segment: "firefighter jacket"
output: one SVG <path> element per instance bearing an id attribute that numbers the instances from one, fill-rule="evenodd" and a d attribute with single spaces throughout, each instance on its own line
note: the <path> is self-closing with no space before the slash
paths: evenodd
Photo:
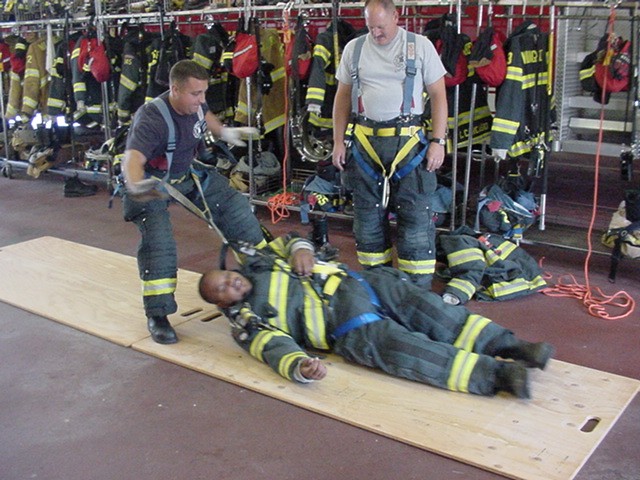
<path id="1" fill-rule="evenodd" d="M 30 118 L 39 107 L 42 113 L 47 113 L 46 109 L 49 85 L 48 73 L 46 69 L 46 38 L 40 38 L 31 43 L 27 51 L 23 89 L 22 112 Z"/>
<path id="2" fill-rule="evenodd" d="M 23 90 L 23 83 L 26 59 L 26 54 L 28 47 L 27 39 L 19 37 L 15 43 L 10 57 L 11 71 L 9 75 L 10 80 L 8 100 L 5 115 L 6 118 L 13 118 L 22 110 Z"/>
<path id="3" fill-rule="evenodd" d="M 305 102 L 306 106 L 313 105 L 320 107 L 320 116 L 313 112 L 310 118 L 310 124 L 323 128 L 332 128 L 332 115 L 334 99 L 337 89 L 337 83 L 335 77 L 337 62 L 335 58 L 334 50 L 333 25 L 329 24 L 327 30 L 317 35 L 314 46 L 310 76 L 308 80 L 308 84 Z M 346 44 L 357 35 L 352 25 L 342 20 L 338 20 L 338 48 L 340 56 Z"/>
<path id="4" fill-rule="evenodd" d="M 90 32 L 79 37 L 74 46 L 71 56 L 71 69 L 73 88 L 73 94 L 77 108 L 74 114 L 74 120 L 91 127 L 104 123 L 103 115 L 102 98 L 102 87 L 91 72 L 89 62 L 85 62 L 81 64 L 81 50 L 84 38 L 90 40 L 95 37 L 95 32 Z"/>
<path id="5" fill-rule="evenodd" d="M 533 146 L 539 142 L 550 140 L 547 131 L 551 109 L 551 98 L 549 80 L 549 36 L 530 21 L 524 21 L 509 38 L 505 44 L 505 50 L 507 57 L 507 74 L 505 80 L 497 91 L 495 116 L 493 120 L 490 145 L 492 149 L 507 149 L 509 157 L 516 157 L 531 151 Z"/>
<path id="6" fill-rule="evenodd" d="M 263 135 L 285 125 L 285 102 L 281 99 L 285 98 L 285 80 L 284 47 L 277 29 L 260 29 L 260 54 L 263 61 L 260 68 L 264 70 L 265 64 L 270 64 L 274 67 L 269 71 L 259 72 L 251 77 L 253 82 L 251 106 L 252 104 L 251 116 L 256 118 L 259 112 L 262 118 Z M 247 98 L 246 83 L 242 82 L 240 88 L 235 118 L 237 122 L 244 124 L 248 123 L 249 112 Z M 271 84 L 267 92 L 265 88 L 257 85 L 256 80 L 264 85 L 265 81 L 260 80 L 262 75 L 268 76 L 267 82 Z M 257 121 L 253 124 L 258 125 Z"/>
<path id="7" fill-rule="evenodd" d="M 75 110 L 75 102 L 73 98 L 72 81 L 70 67 L 70 62 L 65 69 L 65 60 L 68 52 L 72 52 L 78 39 L 83 34 L 79 31 L 69 36 L 68 43 L 63 40 L 57 43 L 52 70 L 50 71 L 51 78 L 48 101 L 47 99 L 48 113 L 53 116 L 61 115 L 66 113 L 67 102 L 70 102 L 69 107 L 71 111 Z"/>
<path id="8" fill-rule="evenodd" d="M 131 120 L 132 115 L 145 101 L 148 78 L 148 66 L 152 57 L 152 42 L 158 36 L 139 29 L 130 29 L 125 36 L 120 77 L 117 94 L 117 115 L 119 124 L 128 124 Z"/>
<path id="9" fill-rule="evenodd" d="M 193 49 L 193 60 L 204 67 L 210 74 L 209 85 L 206 95 L 206 100 L 210 110 L 214 113 L 219 113 L 224 112 L 225 115 L 229 115 L 227 103 L 226 91 L 228 76 L 228 72 L 222 67 L 221 58 L 223 52 L 229 40 L 229 36 L 223 28 L 214 26 L 195 38 Z"/>
<path id="10" fill-rule="evenodd" d="M 479 237 L 469 229 L 463 228 L 452 233 L 440 235 L 439 244 L 448 264 L 448 273 L 451 278 L 444 291 L 457 297 L 461 303 L 466 303 L 475 295 L 479 300 L 490 301 L 503 301 L 528 295 L 546 287 L 546 283 L 542 276 L 542 272 L 535 260 L 521 248 L 499 235 L 486 234 Z"/>
<path id="11" fill-rule="evenodd" d="M 192 42 L 190 37 L 181 33 L 174 28 L 164 32 L 164 38 L 158 37 L 152 41 L 150 48 L 150 58 L 147 67 L 147 87 L 145 95 L 145 102 L 150 101 L 164 92 L 168 90 L 169 86 L 168 78 L 170 67 L 179 60 L 191 57 Z"/>
<path id="12" fill-rule="evenodd" d="M 272 241 L 256 255 L 247 257 L 241 271 L 254 284 L 249 299 L 251 310 L 267 324 L 269 328 L 253 331 L 249 329 L 250 337 L 245 341 L 233 334 L 239 345 L 260 361 L 268 364 L 275 372 L 290 380 L 295 380 L 293 372 L 299 360 L 308 357 L 302 347 L 326 351 L 330 350 L 329 339 L 326 329 L 329 312 L 323 302 L 322 293 L 330 288 L 334 291 L 346 274 L 338 264 L 316 265 L 312 278 L 300 278 L 292 271 L 286 259 L 294 249 L 305 243 L 312 249 L 312 244 L 305 239 L 286 237 L 279 237 Z M 323 275 L 319 268 L 327 268 Z"/>

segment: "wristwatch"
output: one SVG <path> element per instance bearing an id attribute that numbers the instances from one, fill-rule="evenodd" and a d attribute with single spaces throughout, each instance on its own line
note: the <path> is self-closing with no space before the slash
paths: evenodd
<path id="1" fill-rule="evenodd" d="M 446 144 L 446 139 L 444 138 L 440 138 L 434 137 L 430 139 L 430 142 L 437 143 L 438 145 L 445 146 Z"/>

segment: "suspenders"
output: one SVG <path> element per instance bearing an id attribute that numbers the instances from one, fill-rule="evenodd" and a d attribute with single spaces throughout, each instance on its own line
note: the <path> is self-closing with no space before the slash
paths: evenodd
<path id="1" fill-rule="evenodd" d="M 167 172 L 163 180 L 166 181 L 169 179 L 173 156 L 173 154 L 176 148 L 176 140 L 175 123 L 170 113 L 169 108 L 164 100 L 156 96 L 151 102 L 158 109 L 166 123 L 168 130 L 168 140 L 165 155 L 167 159 Z M 204 119 L 204 115 L 201 106 L 198 111 L 198 116 L 200 120 Z"/>
<path id="2" fill-rule="evenodd" d="M 401 116 L 410 116 L 413 94 L 415 77 L 417 72 L 416 65 L 416 53 L 415 32 L 407 32 L 406 45 L 406 70 L 406 75 L 403 87 L 403 101 L 401 111 Z M 359 62 L 366 35 L 361 35 L 356 41 L 351 65 L 352 89 L 352 111 L 355 115 L 359 115 L 359 101 L 361 94 L 361 86 L 358 71 Z"/>

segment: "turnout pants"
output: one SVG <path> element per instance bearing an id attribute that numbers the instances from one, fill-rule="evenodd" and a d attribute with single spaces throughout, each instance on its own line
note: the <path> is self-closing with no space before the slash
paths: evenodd
<path id="1" fill-rule="evenodd" d="M 390 211 L 396 214 L 397 230 L 396 248 L 398 268 L 408 273 L 417 284 L 429 288 L 435 268 L 435 228 L 430 202 L 431 195 L 435 192 L 437 182 L 435 174 L 426 170 L 422 162 L 401 178 L 391 178 L 388 183 L 389 193 L 388 207 L 384 207 L 384 182 L 381 177 L 375 178 L 370 174 L 373 170 L 379 175 L 384 175 L 381 166 L 367 153 L 368 148 L 362 145 L 355 135 L 344 176 L 346 188 L 352 191 L 354 214 L 353 230 L 356 241 L 357 256 L 360 264 L 366 268 L 378 265 L 392 265 L 392 241 L 389 219 Z M 409 136 L 377 136 L 373 135 L 366 138 L 384 166 L 387 173 L 392 171 L 392 164 L 398 153 L 409 139 Z M 413 159 L 425 146 L 419 143 L 407 152 L 395 168 L 396 172 Z M 357 148 L 363 160 L 370 168 L 364 168 L 354 157 L 353 148 Z"/>
<path id="2" fill-rule="evenodd" d="M 494 395 L 496 388 L 496 371 L 499 363 L 493 356 L 498 349 L 513 345 L 517 340 L 512 332 L 480 315 L 473 314 L 463 307 L 446 305 L 437 294 L 414 285 L 405 273 L 386 267 L 378 267 L 362 272 L 362 276 L 377 294 L 382 310 L 374 306 L 365 288 L 352 278 L 345 278 L 333 297 L 331 304 L 342 320 L 332 320 L 330 331 L 348 319 L 369 312 L 382 312 L 382 319 L 354 328 L 335 340 L 333 348 L 335 353 L 353 362 L 382 370 L 390 374 L 446 389 L 483 395 Z"/>
<path id="3" fill-rule="evenodd" d="M 137 252 L 139 273 L 142 283 L 144 309 L 147 317 L 168 315 L 178 311 L 174 295 L 177 284 L 177 250 L 170 215 L 168 209 L 171 200 L 154 200 L 147 202 L 137 202 L 125 193 L 123 200 L 124 220 L 133 222 L 138 227 L 141 237 Z M 257 246 L 264 239 L 260 224 L 254 215 L 247 199 L 239 192 L 230 187 L 227 179 L 213 170 L 199 172 L 204 196 L 215 224 L 229 241 L 245 241 Z M 191 175 L 187 174 L 184 180 L 173 185 L 199 208 L 204 209 L 204 202 Z"/>

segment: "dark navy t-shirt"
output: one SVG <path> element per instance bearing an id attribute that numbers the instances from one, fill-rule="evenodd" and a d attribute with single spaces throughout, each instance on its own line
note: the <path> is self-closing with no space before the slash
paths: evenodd
<path id="1" fill-rule="evenodd" d="M 136 111 L 127 139 L 126 148 L 140 151 L 147 159 L 150 166 L 158 170 L 166 170 L 167 164 L 165 156 L 168 140 L 168 127 L 160 111 L 151 103 L 146 103 Z M 169 103 L 168 98 L 168 91 L 159 96 L 168 106 L 175 125 L 176 144 L 171 167 L 171 177 L 177 177 L 183 175 L 189 168 L 196 154 L 199 145 L 207 128 L 206 121 L 197 114 L 185 115 L 178 114 Z M 206 113 L 208 107 L 203 103 L 202 114 Z"/>

